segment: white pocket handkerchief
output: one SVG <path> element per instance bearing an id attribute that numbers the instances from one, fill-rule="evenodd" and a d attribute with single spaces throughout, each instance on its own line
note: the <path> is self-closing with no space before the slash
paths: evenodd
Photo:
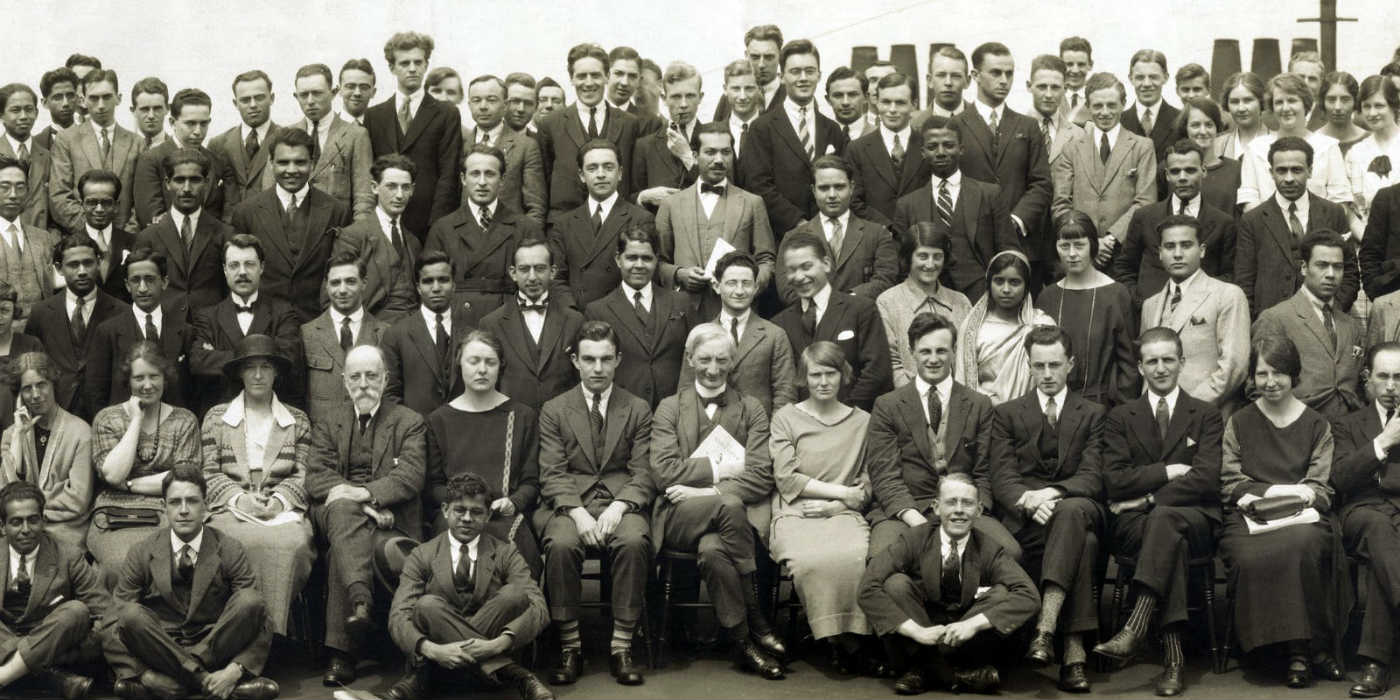
<path id="1" fill-rule="evenodd" d="M 1196 441 L 1192 438 L 1188 436 L 1187 439 L 1187 445 L 1188 447 L 1192 447 L 1196 445 Z"/>
<path id="2" fill-rule="evenodd" d="M 836 340 L 839 341 L 849 340 L 854 338 L 854 332 L 848 329 L 842 331 L 837 335 Z"/>

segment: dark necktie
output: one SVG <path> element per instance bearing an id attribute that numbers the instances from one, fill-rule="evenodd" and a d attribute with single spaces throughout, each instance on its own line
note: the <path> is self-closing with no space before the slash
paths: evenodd
<path id="1" fill-rule="evenodd" d="M 143 152 L 150 149 L 154 141 L 154 137 L 149 135 L 144 138 L 145 140 L 143 150 Z"/>
<path id="2" fill-rule="evenodd" d="M 928 414 L 928 423 L 930 431 L 936 434 L 942 419 L 942 403 L 936 387 L 930 387 L 928 394 L 927 404 Z"/>
<path id="3" fill-rule="evenodd" d="M 993 151 L 997 150 L 999 143 L 999 122 L 997 114 L 995 110 L 993 110 L 990 115 L 990 119 L 988 125 L 992 135 L 992 141 Z"/>
<path id="4" fill-rule="evenodd" d="M 400 94 L 397 98 L 401 100 L 400 108 L 398 112 L 398 124 L 401 133 L 406 135 L 412 120 L 412 116 L 409 99 Z"/>
<path id="5" fill-rule="evenodd" d="M 1100 148 L 1100 153 L 1099 153 L 1101 161 L 1106 164 L 1110 157 L 1111 153 L 1111 148 L 1109 139 L 1106 133 L 1103 133 L 1101 137 Z"/>
<path id="6" fill-rule="evenodd" d="M 1296 202 L 1290 202 L 1288 209 L 1288 224 L 1291 234 L 1297 239 L 1301 239 L 1304 235 L 1304 228 L 1297 213 L 1298 207 Z"/>
<path id="7" fill-rule="evenodd" d="M 353 338 L 350 323 L 351 320 L 349 316 L 344 316 L 342 320 L 339 332 L 339 341 L 342 350 L 348 353 L 353 344 Z"/>
<path id="8" fill-rule="evenodd" d="M 848 141 L 850 140 L 850 124 L 843 124 L 842 126 L 843 132 Z"/>
<path id="9" fill-rule="evenodd" d="M 407 253 L 397 218 L 391 220 L 391 243 L 401 263 L 406 265 L 408 262 L 407 257 Z"/>
<path id="10" fill-rule="evenodd" d="M 841 248 L 843 241 L 843 231 L 841 222 L 839 218 L 829 218 L 831 232 L 828 241 L 830 246 L 833 259 L 839 259 Z"/>
<path id="11" fill-rule="evenodd" d="M 1042 119 L 1041 130 L 1042 138 L 1046 148 L 1049 149 L 1053 143 L 1053 139 L 1051 133 L 1052 120 L 1048 116 Z"/>
<path id="12" fill-rule="evenodd" d="M 449 354 L 450 340 L 447 330 L 444 324 L 444 314 L 440 313 L 436 313 L 435 317 L 436 325 L 435 329 L 437 350 L 441 360 L 447 358 Z"/>
<path id="13" fill-rule="evenodd" d="M 256 129 L 250 129 L 245 146 L 245 152 L 248 160 L 250 161 L 254 159 L 260 147 L 258 135 Z"/>
<path id="14" fill-rule="evenodd" d="M 636 312 L 644 327 L 648 325 L 649 321 L 649 311 L 643 303 L 643 296 L 641 291 L 634 291 L 633 296 L 633 305 Z"/>
<path id="15" fill-rule="evenodd" d="M 321 154 L 321 150 L 319 138 L 319 123 L 313 123 L 311 133 L 312 149 L 310 154 L 312 163 L 318 161 Z"/>
<path id="16" fill-rule="evenodd" d="M 1335 350 L 1337 345 L 1337 333 L 1334 321 L 1332 309 L 1330 303 L 1323 303 L 1321 309 L 1324 328 L 1326 329 L 1330 342 L 1330 348 Z"/>
<path id="17" fill-rule="evenodd" d="M 179 233 L 181 240 L 187 251 L 191 249 L 193 238 L 193 233 L 190 215 L 185 215 L 182 220 Z"/>
<path id="18" fill-rule="evenodd" d="M 590 413 L 590 424 L 595 452 L 595 462 L 601 462 L 601 456 L 605 432 L 605 420 L 601 410 L 601 402 L 602 394 L 598 392 L 593 392 Z"/>
<path id="19" fill-rule="evenodd" d="M 1079 103 L 1079 95 L 1076 91 L 1075 93 L 1071 93 L 1071 101 L 1070 103 L 1071 111 L 1077 110 Z"/>
<path id="20" fill-rule="evenodd" d="M 1145 135 L 1150 137 L 1155 125 L 1151 109 L 1149 108 L 1144 111 L 1141 121 L 1141 125 Z"/>
<path id="21" fill-rule="evenodd" d="M 1164 308 L 1162 316 L 1158 325 L 1166 325 L 1167 321 L 1173 317 L 1176 309 L 1182 298 L 1180 285 L 1168 282 L 1168 285 L 1172 291 L 1167 304 Z"/>
<path id="22" fill-rule="evenodd" d="M 1382 427 L 1386 424 L 1388 424 L 1394 419 L 1396 412 L 1396 408 L 1392 408 L 1387 411 L 1385 422 Z"/>
<path id="23" fill-rule="evenodd" d="M 1159 397 L 1155 412 L 1155 418 L 1159 433 L 1159 437 L 1163 440 L 1165 440 L 1169 425 L 1170 416 L 1167 402 L 1165 397 Z"/>
<path id="24" fill-rule="evenodd" d="M 372 414 L 358 414 L 359 427 L 362 435 L 368 430 L 372 418 Z"/>
<path id="25" fill-rule="evenodd" d="M 487 130 L 481 130 L 479 142 L 485 145 L 490 145 L 490 132 Z"/>
<path id="26" fill-rule="evenodd" d="M 293 232 L 295 228 L 295 218 L 297 213 L 298 205 L 295 193 L 290 193 L 284 211 L 283 224 L 284 232 L 289 239 L 293 236 Z"/>
<path id="27" fill-rule="evenodd" d="M 104 165 L 110 169 L 112 160 L 111 153 L 111 142 L 109 133 L 107 128 L 98 127 L 101 135 L 101 148 Z"/>
<path id="28" fill-rule="evenodd" d="M 79 297 L 75 305 L 73 314 L 71 318 L 71 330 L 75 346 L 81 347 L 84 343 L 87 328 L 84 318 L 83 310 L 85 305 L 85 299 Z"/>
<path id="29" fill-rule="evenodd" d="M 1179 200 L 1180 202 L 1178 214 L 1184 216 L 1188 214 L 1187 209 L 1188 202 L 1185 200 Z"/>
<path id="30" fill-rule="evenodd" d="M 600 231 L 604 221 L 601 210 L 602 206 L 601 203 L 596 203 L 591 219 L 593 233 L 597 234 Z"/>
<path id="31" fill-rule="evenodd" d="M 803 329 L 809 338 L 814 337 L 817 323 L 815 301 L 810 299 L 806 302 L 806 308 L 802 311 L 801 321 Z"/>
<path id="32" fill-rule="evenodd" d="M 25 143 L 20 143 L 17 152 L 17 158 L 21 161 L 28 161 L 29 155 L 29 149 Z"/>
<path id="33" fill-rule="evenodd" d="M 186 544 L 181 549 L 176 568 L 176 573 L 181 582 L 188 583 L 192 582 L 195 564 L 193 555 L 193 551 L 190 545 Z"/>
<path id="34" fill-rule="evenodd" d="M 1045 406 L 1045 413 L 1047 421 L 1052 429 L 1057 428 L 1058 418 L 1058 408 L 1056 404 L 1055 398 L 1052 396 L 1047 398 Z"/>
<path id="35" fill-rule="evenodd" d="M 460 554 L 458 564 L 454 570 L 453 579 L 455 587 L 460 591 L 469 591 L 473 588 L 472 583 L 472 560 L 469 553 L 468 545 L 464 543 L 459 548 Z"/>
<path id="36" fill-rule="evenodd" d="M 814 158 L 815 152 L 815 147 L 810 134 L 806 116 L 807 112 L 807 107 L 803 106 L 799 108 L 799 121 L 798 136 L 803 148 L 809 162 Z"/>
<path id="37" fill-rule="evenodd" d="M 599 134 L 596 117 L 597 105 L 589 108 L 588 134 L 590 138 L 597 138 Z"/>
<path id="38" fill-rule="evenodd" d="M 740 337 L 738 326 L 738 318 L 731 318 L 730 330 L 732 338 L 737 347 Z"/>
<path id="39" fill-rule="evenodd" d="M 961 564 L 957 551 L 957 542 L 951 543 L 948 554 L 944 559 L 941 568 L 940 585 L 942 602 L 946 605 L 954 605 L 960 602 L 962 585 L 960 572 Z"/>
<path id="40" fill-rule="evenodd" d="M 892 148 L 890 152 L 891 162 L 897 172 L 901 170 L 903 160 L 906 154 L 905 148 L 901 143 L 899 133 L 893 134 L 893 141 Z"/>
<path id="41" fill-rule="evenodd" d="M 937 216 L 940 224 L 945 231 L 951 229 L 952 210 L 954 206 L 949 189 L 947 180 L 942 180 L 939 185 L 937 203 Z"/>
<path id="42" fill-rule="evenodd" d="M 14 581 L 14 588 L 19 597 L 27 601 L 30 595 L 32 587 L 32 582 L 25 557 L 21 556 L 19 561 L 18 568 Z"/>
<path id="43" fill-rule="evenodd" d="M 154 322 L 152 313 L 146 313 L 144 333 L 146 340 L 159 343 L 159 332 Z"/>

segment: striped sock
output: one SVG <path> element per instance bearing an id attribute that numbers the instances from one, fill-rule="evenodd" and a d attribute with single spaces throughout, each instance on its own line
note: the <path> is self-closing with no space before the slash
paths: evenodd
<path id="1" fill-rule="evenodd" d="M 1130 631 L 1137 637 L 1142 637 L 1146 635 L 1150 621 L 1156 606 L 1156 599 L 1154 595 L 1146 590 L 1140 590 L 1136 599 L 1134 607 L 1124 628 Z"/>
<path id="2" fill-rule="evenodd" d="M 1086 651 L 1084 647 L 1082 634 L 1078 633 L 1065 635 L 1064 646 L 1064 663 L 1067 665 L 1077 663 L 1085 663 L 1087 659 Z"/>
<path id="3" fill-rule="evenodd" d="M 1184 658 L 1181 645 L 1180 633 L 1176 630 L 1169 630 L 1164 633 L 1165 661 L 1165 665 L 1170 666 L 1181 666 L 1184 662 Z"/>
<path id="4" fill-rule="evenodd" d="M 614 620 L 613 632 L 610 644 L 610 652 L 615 653 L 631 650 L 634 633 L 637 622 L 634 620 L 623 620 L 619 618 Z"/>
<path id="5" fill-rule="evenodd" d="M 581 639 L 578 619 L 562 621 L 557 622 L 562 648 L 581 648 Z"/>

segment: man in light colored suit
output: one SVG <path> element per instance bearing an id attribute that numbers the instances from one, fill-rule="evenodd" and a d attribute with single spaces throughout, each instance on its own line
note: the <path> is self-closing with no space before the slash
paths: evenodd
<path id="1" fill-rule="evenodd" d="M 498 147 L 506 155 L 506 165 L 502 176 L 499 197 L 502 202 L 543 227 L 547 214 L 547 194 L 542 161 L 538 142 L 530 136 L 507 127 L 505 116 L 507 91 L 504 83 L 494 75 L 484 75 L 472 79 L 467 88 L 467 101 L 475 126 L 464 135 L 465 144 L 481 143 Z M 464 206 L 470 197 L 464 187 L 461 201 Z"/>
<path id="2" fill-rule="evenodd" d="M 0 140 L 0 154 L 18 160 L 28 162 L 28 193 L 23 206 L 23 221 L 30 226 L 45 228 L 49 227 L 49 201 L 48 184 L 52 158 L 48 148 L 38 144 L 32 133 L 32 129 L 38 114 L 38 98 L 32 89 L 22 83 L 12 83 L 0 88 L 0 122 L 4 129 L 4 136 Z"/>
<path id="3" fill-rule="evenodd" d="M 328 264 L 324 285 L 330 304 L 328 310 L 300 327 L 307 378 L 308 413 L 314 425 L 324 424 L 352 405 L 345 388 L 344 377 L 346 355 L 352 347 L 359 345 L 378 345 L 388 326 L 367 311 L 362 302 L 363 281 L 366 275 L 364 262 L 352 253 L 345 252 L 333 256 Z"/>
<path id="4" fill-rule="evenodd" d="M 253 70 L 237 75 L 233 81 L 234 105 L 239 112 L 242 123 L 211 139 L 208 146 L 231 164 L 233 178 L 225 184 L 224 209 L 231 212 L 236 205 L 273 184 L 271 164 L 272 147 L 283 129 L 271 121 L 270 116 L 275 97 L 270 79 L 262 70 Z"/>
<path id="5" fill-rule="evenodd" d="M 701 318 L 709 318 L 719 311 L 720 302 L 710 284 L 713 280 L 708 264 L 718 239 L 724 239 L 731 248 L 752 254 L 759 265 L 757 288 L 761 293 L 771 280 L 776 246 L 762 198 L 726 182 L 733 160 L 732 137 L 726 124 L 712 123 L 700 127 L 697 134 L 699 178 L 696 183 L 666 198 L 661 204 L 656 220 L 656 229 L 661 242 L 661 258 L 660 278 L 663 286 L 680 288 L 691 294 L 691 309 L 699 311 Z"/>
<path id="6" fill-rule="evenodd" d="M 375 200 L 369 171 L 372 159 L 369 135 L 363 127 L 341 119 L 330 107 L 336 94 L 330 68 L 323 64 L 310 64 L 298 69 L 294 81 L 294 95 L 305 119 L 291 126 L 302 129 L 313 137 L 311 185 L 329 194 L 352 212 L 355 220 L 367 219 L 373 212 Z"/>
<path id="7" fill-rule="evenodd" d="M 1171 215 L 1157 224 L 1158 254 L 1169 279 L 1163 288 L 1144 301 L 1139 328 L 1146 330 L 1160 326 L 1171 328 L 1180 336 L 1184 358 L 1179 380 L 1180 387 L 1193 397 L 1214 405 L 1227 415 L 1234 402 L 1236 391 L 1244 382 L 1250 348 L 1249 307 L 1243 291 L 1235 285 L 1218 280 L 1201 270 L 1202 258 L 1219 254 L 1200 240 L 1202 224 L 1195 216 Z"/>
<path id="8" fill-rule="evenodd" d="M 1358 393 L 1357 385 L 1364 352 L 1359 322 L 1339 309 L 1336 297 L 1341 286 L 1344 268 L 1348 264 L 1344 254 L 1347 244 L 1336 232 L 1320 231 L 1306 235 L 1298 244 L 1302 265 L 1303 286 L 1292 297 L 1264 311 L 1253 325 L 1253 337 L 1257 339 L 1269 334 L 1282 334 L 1295 344 L 1302 362 L 1302 372 L 1294 388 L 1294 394 L 1312 408 L 1334 421 L 1365 405 Z"/>
<path id="9" fill-rule="evenodd" d="M 1126 237 L 1132 214 L 1137 208 L 1156 202 L 1156 159 L 1152 141 L 1122 128 L 1120 121 L 1127 93 L 1122 83 L 1111 73 L 1096 73 L 1085 85 L 1093 121 L 1083 133 L 1070 141 L 1052 167 L 1054 193 L 1051 210 L 1055 220 L 1073 210 L 1082 211 L 1091 217 L 1101 236 L 1096 264 L 1105 268 L 1120 244 Z"/>
<path id="10" fill-rule="evenodd" d="M 115 110 L 121 99 L 117 74 L 110 70 L 92 70 L 83 80 L 89 120 L 66 129 L 54 138 L 52 152 L 52 168 L 49 181 L 50 217 L 68 233 L 84 232 L 85 218 L 77 185 L 80 176 L 92 169 L 104 169 L 117 173 L 122 183 L 114 225 L 130 230 L 136 225 L 131 221 L 133 176 L 141 145 L 136 136 L 115 123 Z"/>
<path id="11" fill-rule="evenodd" d="M 1026 86 L 1032 97 L 1033 110 L 1030 114 L 1038 126 L 1052 174 L 1052 193 L 1054 188 L 1053 167 L 1072 137 L 1084 131 L 1060 110 L 1064 104 L 1066 87 L 1066 65 L 1060 58 L 1046 53 L 1033 59 Z M 1034 290 L 1053 279 L 1057 255 L 1054 249 L 1054 240 L 1052 207 L 1046 207 L 1039 229 L 1046 234 L 1037 241 L 1028 243 L 1026 251 L 1031 262 Z"/>
<path id="12" fill-rule="evenodd" d="M 370 171 L 377 203 L 372 216 L 361 219 L 342 229 L 336 238 L 332 251 L 333 258 L 347 252 L 356 256 L 364 266 L 361 282 L 361 295 L 365 307 L 385 324 L 390 325 L 419 306 L 415 270 L 421 247 L 418 237 L 403 229 L 401 217 L 411 199 L 416 177 L 416 165 L 411 158 L 400 154 L 387 154 L 375 159 Z"/>
<path id="13" fill-rule="evenodd" d="M 3 279 L 17 291 L 17 306 L 13 322 L 14 331 L 23 331 L 33 305 L 53 294 L 55 287 L 54 268 L 51 261 L 52 251 L 57 242 L 56 236 L 50 231 L 22 222 L 23 205 L 27 195 L 27 167 L 23 162 L 0 156 L 0 269 L 4 271 Z"/>
<path id="14" fill-rule="evenodd" d="M 837 155 L 820 156 L 814 163 L 814 190 L 820 215 L 790 231 L 810 233 L 827 240 L 834 266 L 830 280 L 834 291 L 866 297 L 872 301 L 898 281 L 899 265 L 896 245 L 892 236 L 885 226 L 862 219 L 851 212 L 853 172 L 849 164 Z M 789 285 L 785 275 L 777 278 L 779 297 L 785 306 L 797 301 L 798 295 Z"/>

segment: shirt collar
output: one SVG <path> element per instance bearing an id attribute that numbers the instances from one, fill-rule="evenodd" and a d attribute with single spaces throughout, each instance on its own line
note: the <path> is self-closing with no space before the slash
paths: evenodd
<path id="1" fill-rule="evenodd" d="M 966 102 L 960 98 L 958 105 L 952 110 L 946 110 L 935 102 L 931 102 L 930 113 L 934 115 L 949 117 L 955 116 L 961 113 L 966 108 Z"/>
<path id="2" fill-rule="evenodd" d="M 801 107 L 789 96 L 784 99 L 783 106 L 784 110 L 790 119 L 795 123 L 799 121 Z M 806 106 L 807 119 L 812 119 L 815 125 L 816 102 L 812 99 Z"/>
<path id="3" fill-rule="evenodd" d="M 1005 104 L 995 107 L 985 104 L 980 99 L 973 102 L 974 106 L 978 113 L 986 123 L 990 125 L 991 121 L 991 117 L 994 113 L 998 118 L 998 124 L 1005 116 Z"/>
<path id="4" fill-rule="evenodd" d="M 95 229 L 90 226 L 85 224 L 85 229 L 87 234 L 102 246 L 104 250 L 110 247 L 111 238 L 113 227 L 111 223 L 102 230 Z"/>
<path id="5" fill-rule="evenodd" d="M 1386 422 L 1387 410 L 1377 401 L 1373 401 L 1373 408 L 1377 411 L 1380 422 L 1383 428 Z"/>
<path id="6" fill-rule="evenodd" d="M 764 104 L 758 110 L 759 114 L 763 113 L 771 102 L 775 94 L 781 86 L 781 76 L 778 76 L 768 83 L 760 86 L 764 96 Z"/>
<path id="7" fill-rule="evenodd" d="M 235 292 L 230 292 L 230 298 L 235 304 L 240 305 L 252 306 L 257 302 L 259 295 L 259 291 L 255 291 L 245 301 Z"/>
<path id="8" fill-rule="evenodd" d="M 375 212 L 381 228 L 386 236 L 391 235 L 392 228 L 396 217 L 392 217 L 379 206 L 375 206 Z"/>
<path id="9" fill-rule="evenodd" d="M 752 315 L 752 308 L 745 309 L 743 313 L 737 316 L 732 315 L 727 308 L 721 308 L 720 314 L 717 320 L 727 329 L 726 321 L 733 319 L 738 319 L 740 326 L 746 326 Z"/>
<path id="10" fill-rule="evenodd" d="M 955 190 L 960 189 L 961 177 L 961 170 L 959 169 L 946 178 L 949 188 Z M 941 182 L 946 180 L 936 175 L 931 175 L 931 185 L 936 194 L 936 192 Z"/>
<path id="11" fill-rule="evenodd" d="M 737 140 L 743 131 L 743 125 L 747 124 L 751 125 L 762 113 L 762 110 L 758 110 L 747 120 L 744 119 L 735 112 L 731 112 L 729 120 L 729 127 Z"/>
<path id="12" fill-rule="evenodd" d="M 1174 386 L 1171 391 L 1163 397 L 1156 394 L 1149 388 L 1146 393 L 1148 400 L 1150 409 L 1155 411 L 1159 399 L 1164 398 L 1167 400 L 1168 410 L 1169 416 L 1174 415 L 1176 406 L 1180 393 L 1180 385 Z"/>
<path id="13" fill-rule="evenodd" d="M 481 536 L 479 535 L 466 543 L 469 555 L 474 561 L 478 558 L 477 553 L 478 553 Z M 458 553 L 463 543 L 455 537 L 449 528 L 447 532 L 452 548 L 452 553 Z"/>
<path id="14" fill-rule="evenodd" d="M 1061 389 L 1054 397 L 1058 413 L 1064 411 L 1065 401 L 1067 397 L 1067 386 Z M 1037 398 L 1039 402 L 1042 413 L 1044 413 L 1048 397 L 1038 386 L 1035 390 Z"/>
<path id="15" fill-rule="evenodd" d="M 245 412 L 245 402 L 244 393 L 241 392 L 230 402 L 222 418 L 223 423 L 235 428 L 244 422 Z M 271 411 L 275 422 L 282 428 L 289 428 L 295 424 L 295 419 L 289 411 L 274 394 L 272 398 Z"/>
<path id="16" fill-rule="evenodd" d="M 69 287 L 65 287 L 65 293 L 67 304 L 72 305 L 76 305 L 79 298 Z M 93 289 L 85 296 L 82 299 L 85 305 L 90 304 L 95 301 L 98 289 L 96 284 Z"/>
<path id="17" fill-rule="evenodd" d="M 717 390 L 713 390 L 703 387 L 698 380 L 694 383 L 694 387 L 697 394 L 702 400 L 713 399 L 723 394 L 727 389 L 727 385 Z"/>
<path id="18" fill-rule="evenodd" d="M 846 211 L 836 218 L 841 224 L 842 231 L 845 232 L 849 230 L 849 223 L 851 215 L 849 207 Z M 823 231 L 827 233 L 827 227 L 831 218 L 823 214 L 819 214 L 819 219 L 823 227 Z M 833 252 L 839 253 L 838 250 Z"/>
<path id="19" fill-rule="evenodd" d="M 615 189 L 614 192 L 605 199 L 600 202 L 589 197 L 589 216 L 591 217 L 594 210 L 601 206 L 601 215 L 603 219 L 607 218 L 618 200 L 619 194 Z"/>
<path id="20" fill-rule="evenodd" d="M 195 556 L 198 557 L 202 548 L 202 541 L 205 529 L 201 527 L 199 532 L 193 539 L 188 542 L 184 541 L 175 533 L 173 529 L 170 530 L 170 539 L 173 553 L 177 559 L 182 548 L 187 545 L 191 547 Z"/>
<path id="21" fill-rule="evenodd" d="M 1095 148 L 1097 148 L 1105 133 L 1108 137 L 1111 148 L 1115 146 L 1118 139 L 1121 128 L 1121 123 L 1115 124 L 1113 128 L 1106 132 L 1101 131 L 1091 120 L 1084 125 L 1091 130 L 1091 134 Z"/>
<path id="22" fill-rule="evenodd" d="M 601 405 L 600 409 L 605 411 L 610 399 L 614 387 L 614 383 L 610 383 L 607 388 L 601 392 Z M 579 386 L 585 400 L 586 405 L 591 407 L 593 399 L 593 392 L 580 383 Z"/>
<path id="23" fill-rule="evenodd" d="M 1161 112 L 1163 108 L 1163 102 L 1160 98 L 1157 103 L 1149 106 L 1141 103 L 1137 103 L 1137 115 L 1140 121 L 1148 109 L 1153 110 L 1154 130 L 1156 121 L 1161 118 Z"/>
<path id="24" fill-rule="evenodd" d="M 625 299 L 629 304 L 633 302 L 635 293 L 641 292 L 643 303 L 649 310 L 652 307 L 653 301 L 653 286 L 651 282 L 640 289 L 635 289 L 630 286 L 624 281 L 620 286 Z"/>
<path id="25" fill-rule="evenodd" d="M 188 216 L 192 230 L 197 230 L 200 216 L 202 213 L 202 207 L 187 215 L 180 212 L 172 206 L 169 210 L 172 222 L 177 232 L 180 230 L 186 217 Z"/>
<path id="26" fill-rule="evenodd" d="M 605 98 L 591 108 L 580 101 L 575 101 L 574 106 L 580 120 L 585 128 L 587 128 L 590 109 L 596 109 L 596 118 L 600 133 L 604 132 L 603 131 L 607 116 L 609 101 Z"/>
<path id="27" fill-rule="evenodd" d="M 407 95 L 400 91 L 396 90 L 396 99 L 395 106 L 396 112 L 402 108 L 403 100 L 407 98 L 410 108 L 410 112 L 416 118 L 418 109 L 427 93 L 421 88 L 419 90 Z"/>
<path id="28" fill-rule="evenodd" d="M 329 111 L 324 115 L 320 121 L 315 124 L 318 129 L 318 138 L 325 139 L 328 134 L 336 115 L 334 111 Z M 312 131 L 312 124 L 309 119 L 303 118 L 304 127 L 308 134 Z"/>
<path id="29" fill-rule="evenodd" d="M 436 317 L 438 313 L 431 310 L 425 305 L 420 304 L 420 312 L 424 319 L 430 333 L 435 332 Z M 452 314 L 450 309 L 442 312 L 444 327 L 451 333 Z"/>
<path id="30" fill-rule="evenodd" d="M 951 373 L 936 385 L 931 385 L 920 376 L 915 374 L 915 383 L 919 396 L 926 399 L 927 393 L 931 387 L 936 390 L 942 403 L 946 406 L 950 397 L 951 388 L 953 381 Z"/>
<path id="31" fill-rule="evenodd" d="M 537 302 L 532 302 L 521 292 L 517 291 L 515 298 L 519 306 L 523 306 L 527 304 L 531 304 L 548 305 L 549 301 L 549 292 L 547 288 L 545 292 Z"/>
<path id="32" fill-rule="evenodd" d="M 894 136 L 899 135 L 901 146 L 908 152 L 912 129 L 911 124 L 906 124 L 905 127 L 898 131 L 893 131 L 889 129 L 881 123 L 878 128 L 880 134 L 888 150 L 892 150 Z"/>
<path id="33" fill-rule="evenodd" d="M 941 526 L 939 529 L 940 547 L 940 555 L 943 550 L 953 547 L 960 561 L 966 547 L 971 532 L 955 542 L 951 538 Z"/>
<path id="34" fill-rule="evenodd" d="M 33 153 L 34 148 L 32 131 L 29 138 L 23 141 L 17 140 L 5 130 L 5 138 L 9 143 L 14 153 L 18 154 L 20 146 L 23 145 L 29 153 L 32 159 Z"/>
<path id="35" fill-rule="evenodd" d="M 341 313 L 332 307 L 328 308 L 332 323 L 334 328 L 338 329 L 347 315 Z M 347 316 L 353 325 L 359 325 L 362 321 L 365 312 L 362 304 Z"/>
<path id="36" fill-rule="evenodd" d="M 261 125 L 254 129 L 245 123 L 240 123 L 240 133 L 241 141 L 245 143 L 247 142 L 249 132 L 252 130 L 257 131 L 259 147 L 262 148 L 266 147 L 267 140 L 273 121 L 269 118 Z"/>
<path id="37" fill-rule="evenodd" d="M 701 179 L 696 180 L 695 188 L 698 194 L 701 195 L 709 194 L 713 196 L 719 196 L 712 193 L 705 193 L 700 190 L 704 183 Z M 719 182 L 714 185 L 727 188 L 729 184 L 726 177 Z"/>
<path id="38" fill-rule="evenodd" d="M 497 204 L 499 200 L 494 200 L 490 203 L 483 206 L 469 200 L 469 206 L 479 224 L 482 218 L 482 211 L 487 210 L 493 215 L 497 212 L 498 208 Z"/>
<path id="39" fill-rule="evenodd" d="M 1199 190 L 1195 197 L 1186 201 L 1187 213 L 1192 216 L 1199 216 L 1199 210 L 1202 200 L 1202 195 Z M 1174 193 L 1169 195 L 1169 202 L 1171 210 L 1173 214 L 1179 211 L 1182 200 Z"/>
<path id="40" fill-rule="evenodd" d="M 275 192 L 284 210 L 288 207 L 290 198 L 294 195 L 298 208 L 304 203 L 310 187 L 309 179 L 299 190 L 294 193 L 290 193 L 279 184 L 275 186 Z"/>
<path id="41" fill-rule="evenodd" d="M 134 303 L 131 306 L 132 311 L 139 324 L 144 325 L 145 318 L 148 313 L 150 314 L 153 322 L 159 327 L 163 324 L 163 308 L 158 304 L 152 311 L 148 312 L 141 309 Z"/>
<path id="42" fill-rule="evenodd" d="M 27 569 L 31 578 L 34 576 L 34 569 L 33 565 L 36 561 L 39 548 L 37 547 L 27 555 L 20 555 L 12 545 L 8 545 L 9 555 L 13 567 L 13 562 L 17 562 L 22 558 L 27 566 Z"/>
<path id="43" fill-rule="evenodd" d="M 492 145 L 499 145 L 499 140 L 505 131 L 505 121 L 503 117 L 494 127 L 485 130 L 485 133 L 489 136 L 489 140 Z M 478 130 L 475 135 L 480 142 L 481 132 L 478 126 Z"/>
<path id="44" fill-rule="evenodd" d="M 1311 292 L 1305 285 L 1300 285 L 1299 290 L 1313 307 L 1315 311 L 1319 314 L 1324 306 L 1324 302 Z M 1326 303 L 1326 306 L 1331 306 L 1335 303 L 1335 299 Z"/>
<path id="45" fill-rule="evenodd" d="M 831 284 L 829 282 L 816 292 L 808 302 L 815 303 L 818 316 L 824 313 L 827 308 L 832 291 Z"/>
<path id="46" fill-rule="evenodd" d="M 1190 288 L 1191 284 L 1201 275 L 1202 271 L 1199 266 L 1194 272 L 1182 281 L 1178 282 L 1168 279 L 1167 283 L 1168 285 L 1175 284 L 1182 289 L 1183 292 Z"/>
<path id="47" fill-rule="evenodd" d="M 1289 200 L 1276 190 L 1275 195 L 1276 202 L 1286 217 L 1290 204 L 1297 204 L 1297 214 L 1301 220 L 1306 218 L 1309 211 L 1309 197 L 1306 191 L 1296 200 Z"/>
<path id="48" fill-rule="evenodd" d="M 90 124 L 100 143 L 103 130 L 107 131 L 109 139 L 115 140 L 115 122 L 111 125 L 105 127 L 99 126 L 93 119 L 88 119 L 86 123 Z"/>

